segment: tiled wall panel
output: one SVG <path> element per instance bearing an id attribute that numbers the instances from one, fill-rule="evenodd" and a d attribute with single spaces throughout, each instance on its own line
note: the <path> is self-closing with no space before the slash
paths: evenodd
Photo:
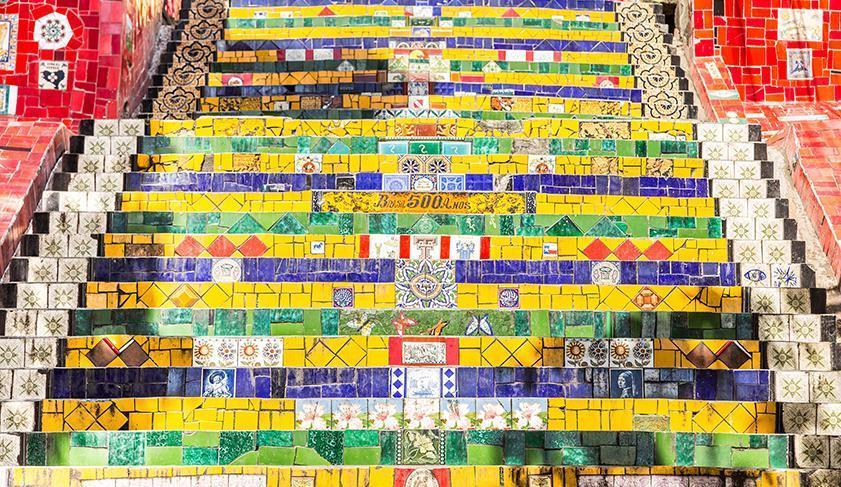
<path id="1" fill-rule="evenodd" d="M 841 98 L 841 4 L 835 0 L 693 0 L 693 13 L 694 55 L 700 57 L 721 56 L 743 100 L 776 102 L 791 101 L 833 101 Z"/>

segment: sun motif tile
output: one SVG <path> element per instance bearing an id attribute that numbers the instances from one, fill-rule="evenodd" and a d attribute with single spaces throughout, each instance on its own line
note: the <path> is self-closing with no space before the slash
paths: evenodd
<path id="1" fill-rule="evenodd" d="M 829 456 L 830 450 L 828 437 L 812 436 L 796 436 L 794 442 L 794 447 L 795 463 L 801 468 L 825 468 L 829 466 Z"/>
<path id="2" fill-rule="evenodd" d="M 47 380 L 46 375 L 36 370 L 16 370 L 14 373 L 14 381 L 12 387 L 12 393 L 14 398 L 24 400 L 36 400 L 46 398 Z"/>
<path id="3" fill-rule="evenodd" d="M 18 436 L 10 434 L 0 434 L 0 465 L 5 466 L 17 466 L 21 448 L 21 443 Z"/>
<path id="4" fill-rule="evenodd" d="M 778 401 L 792 403 L 805 403 L 810 402 L 809 385 L 809 381 L 810 377 L 807 373 L 798 371 L 784 372 L 780 371 L 775 374 L 775 397 Z"/>
<path id="5" fill-rule="evenodd" d="M 35 403 L 31 402 L 14 402 L 11 401 L 0 404 L 0 427 L 3 431 L 12 432 L 22 432 L 33 431 L 35 426 Z"/>
<path id="6" fill-rule="evenodd" d="M 782 407 L 782 413 L 783 431 L 790 434 L 815 434 L 817 423 L 817 405 L 811 404 L 803 404 L 785 403 Z"/>

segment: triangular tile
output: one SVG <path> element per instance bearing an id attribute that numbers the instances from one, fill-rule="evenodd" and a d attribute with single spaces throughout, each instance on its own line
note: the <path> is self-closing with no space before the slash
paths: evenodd
<path id="1" fill-rule="evenodd" d="M 269 228 L 270 233 L 299 235 L 308 233 L 308 229 L 290 214 L 286 214 L 272 225 L 270 229 Z"/>
<path id="2" fill-rule="evenodd" d="M 230 228 L 229 233 L 244 234 L 261 233 L 267 230 L 261 226 L 254 218 L 247 214 L 245 214 Z"/>
<path id="3" fill-rule="evenodd" d="M 619 227 L 621 225 L 626 226 L 620 222 L 616 222 L 606 217 L 604 217 L 586 232 L 586 235 L 590 236 L 611 237 L 627 237 L 627 230 Z"/>
<path id="4" fill-rule="evenodd" d="M 563 216 L 554 224 L 546 230 L 546 236 L 582 236 L 583 234 L 576 224 L 567 216 Z"/>

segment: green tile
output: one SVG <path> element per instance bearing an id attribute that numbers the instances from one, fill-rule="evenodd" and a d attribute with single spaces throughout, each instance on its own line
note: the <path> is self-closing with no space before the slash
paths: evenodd
<path id="1" fill-rule="evenodd" d="M 558 466 L 565 465 L 564 461 L 564 449 L 560 449 L 556 450 L 543 450 L 545 459 L 544 463 L 548 465 Z M 537 450 L 532 450 L 530 451 L 534 452 Z"/>
<path id="2" fill-rule="evenodd" d="M 768 468 L 770 465 L 769 449 L 733 448 L 731 456 L 732 460 L 732 466 L 735 468 Z"/>
<path id="3" fill-rule="evenodd" d="M 771 468 L 778 468 L 776 469 L 788 468 L 789 437 L 786 435 L 773 435 L 768 437 L 769 463 Z"/>
<path id="4" fill-rule="evenodd" d="M 217 465 L 219 457 L 218 448 L 198 447 L 184 447 L 182 450 L 182 457 L 183 465 Z"/>
<path id="5" fill-rule="evenodd" d="M 599 465 L 599 451 L 597 447 L 568 447 L 563 449 L 563 464 L 572 466 L 583 465 Z"/>
<path id="6" fill-rule="evenodd" d="M 322 456 L 314 448 L 299 447 L 295 447 L 294 465 L 317 466 L 328 466 L 332 463 Z M 336 454 L 334 450 L 333 454 L 334 458 Z M 340 449 L 339 455 L 341 455 L 341 451 Z"/>
<path id="7" fill-rule="evenodd" d="M 618 438 L 617 433 L 608 431 L 604 432 L 584 431 L 581 434 L 581 446 L 592 446 L 613 445 L 617 444 Z"/>
<path id="8" fill-rule="evenodd" d="M 396 465 L 397 448 L 398 440 L 399 442 L 398 432 L 394 431 L 379 431 L 380 440 L 379 440 L 381 447 L 381 465 Z"/>
<path id="9" fill-rule="evenodd" d="M 235 336 L 240 336 L 245 335 L 245 313 L 240 310 L 232 310 L 220 309 L 215 311 L 214 322 L 214 330 L 216 335 Z"/>
<path id="10" fill-rule="evenodd" d="M 260 446 L 257 451 L 257 464 L 262 465 L 293 465 L 296 457 L 296 448 L 290 447 L 266 446 Z"/>
<path id="11" fill-rule="evenodd" d="M 695 444 L 699 446 L 712 446 L 714 443 L 714 435 L 710 433 L 698 433 L 694 435 L 695 437 Z"/>
<path id="12" fill-rule="evenodd" d="M 636 448 L 632 446 L 620 446 L 604 445 L 599 447 L 599 453 L 602 465 L 609 465 L 630 466 L 635 465 L 636 455 Z"/>
<path id="13" fill-rule="evenodd" d="M 492 445 L 497 446 L 503 446 L 504 432 L 495 430 L 468 430 L 466 440 L 468 444 Z"/>
<path id="14" fill-rule="evenodd" d="M 504 465 L 523 465 L 525 462 L 525 431 L 506 431 L 504 439 Z"/>
<path id="15" fill-rule="evenodd" d="M 308 445 L 316 451 L 319 455 L 329 462 L 336 465 L 341 464 L 342 460 L 343 438 L 343 431 L 308 431 Z"/>
<path id="16" fill-rule="evenodd" d="M 214 431 L 194 431 L 192 432 L 185 432 L 182 437 L 183 446 L 188 447 L 217 447 L 219 444 L 220 432 Z"/>
<path id="17" fill-rule="evenodd" d="M 655 465 L 655 451 L 654 434 L 650 432 L 637 432 L 633 441 L 627 444 L 636 446 L 636 456 L 634 464 L 648 466 Z"/>
<path id="18" fill-rule="evenodd" d="M 724 446 L 695 446 L 695 466 L 710 467 L 731 467 L 731 448 Z"/>
<path id="19" fill-rule="evenodd" d="M 145 440 L 147 446 L 160 447 L 177 446 L 181 446 L 182 442 L 182 432 L 178 431 L 151 431 L 145 433 L 146 437 Z"/>
<path id="20" fill-rule="evenodd" d="M 309 446 L 309 432 L 305 430 L 297 430 L 292 433 L 293 445 L 296 446 Z"/>
<path id="21" fill-rule="evenodd" d="M 727 433 L 718 433 L 713 437 L 713 441 L 716 446 L 747 447 L 750 447 L 750 435 Z"/>
<path id="22" fill-rule="evenodd" d="M 344 465 L 379 465 L 381 452 L 379 447 L 372 447 L 346 447 L 344 450 Z"/>
<path id="23" fill-rule="evenodd" d="M 676 457 L 675 460 L 675 464 L 679 466 L 693 466 L 695 459 L 695 452 L 696 438 L 694 434 L 690 433 L 676 433 L 674 436 Z"/>
<path id="24" fill-rule="evenodd" d="M 346 448 L 351 447 L 379 447 L 379 432 L 376 430 L 348 430 L 344 432 L 344 444 Z"/>
<path id="25" fill-rule="evenodd" d="M 549 463 L 547 459 L 547 453 L 545 450 L 538 448 L 525 448 L 525 465 L 543 465 Z M 561 450 L 555 450 L 555 452 L 561 452 Z M 560 457 L 559 462 L 563 460 Z"/>
<path id="26" fill-rule="evenodd" d="M 143 432 L 110 432 L 108 451 L 108 464 L 114 466 L 119 466 L 142 465 L 144 460 L 145 436 Z"/>
<path id="27" fill-rule="evenodd" d="M 233 459 L 229 464 L 232 465 L 259 465 L 259 451 L 248 451 Z"/>
<path id="28" fill-rule="evenodd" d="M 46 461 L 47 465 L 75 465 L 70 460 L 70 433 L 51 433 L 46 440 Z M 105 460 L 103 464 L 107 464 L 107 451 L 105 454 Z"/>
<path id="29" fill-rule="evenodd" d="M 531 313 L 519 312 L 515 313 L 515 318 L 517 325 L 518 336 L 538 336 L 547 337 L 552 335 L 550 324 L 549 311 L 532 311 Z"/>
<path id="30" fill-rule="evenodd" d="M 153 466 L 160 465 L 182 465 L 182 448 L 179 446 L 147 446 L 145 453 L 145 465 Z"/>
<path id="31" fill-rule="evenodd" d="M 675 447 L 675 437 L 672 433 L 658 432 L 655 433 L 654 452 L 654 464 L 668 466 L 677 465 L 677 457 Z"/>
<path id="32" fill-rule="evenodd" d="M 470 465 L 504 465 L 503 447 L 495 446 L 476 444 L 467 444 L 467 463 Z"/>
<path id="33" fill-rule="evenodd" d="M 266 446 L 271 447 L 289 447 L 293 445 L 293 433 L 290 431 L 257 431 L 256 440 L 258 447 Z"/>
<path id="34" fill-rule="evenodd" d="M 467 465 L 467 445 L 465 435 L 463 432 L 457 431 L 446 431 L 445 452 L 445 463 L 448 465 Z"/>
<path id="35" fill-rule="evenodd" d="M 70 447 L 77 447 L 107 448 L 109 443 L 109 432 L 103 431 L 79 431 L 70 433 Z"/>
<path id="36" fill-rule="evenodd" d="M 544 431 L 545 445 L 545 449 L 560 449 L 565 447 L 578 446 L 582 445 L 581 433 L 576 431 Z"/>
<path id="37" fill-rule="evenodd" d="M 253 451 L 256 447 L 255 442 L 255 433 L 246 431 L 224 431 L 220 433 L 219 450 L 219 463 L 223 465 L 231 463 L 237 458 L 247 452 Z"/>
<path id="38" fill-rule="evenodd" d="M 26 438 L 26 448 L 24 465 L 31 466 L 46 466 L 46 433 L 29 433 Z"/>
<path id="39" fill-rule="evenodd" d="M 109 458 L 109 453 L 107 448 L 74 447 L 70 449 L 67 464 L 74 466 L 108 466 Z"/>

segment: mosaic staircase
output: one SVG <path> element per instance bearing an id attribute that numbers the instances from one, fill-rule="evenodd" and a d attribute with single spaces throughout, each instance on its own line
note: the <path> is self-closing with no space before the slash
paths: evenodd
<path id="1" fill-rule="evenodd" d="M 230 2 L 196 1 L 184 11 L 139 120 L 87 120 L 63 157 L 2 286 L 5 315 L 0 351 L 0 463 L 12 467 L 11 485 L 147 486 L 277 486 L 780 487 L 841 485 L 841 366 L 834 316 L 826 314 L 826 290 L 819 289 L 756 125 L 695 122 L 696 108 L 656 4 L 594 0 L 448 5 L 332 5 L 315 0 L 293 7 L 280 0 Z"/>

